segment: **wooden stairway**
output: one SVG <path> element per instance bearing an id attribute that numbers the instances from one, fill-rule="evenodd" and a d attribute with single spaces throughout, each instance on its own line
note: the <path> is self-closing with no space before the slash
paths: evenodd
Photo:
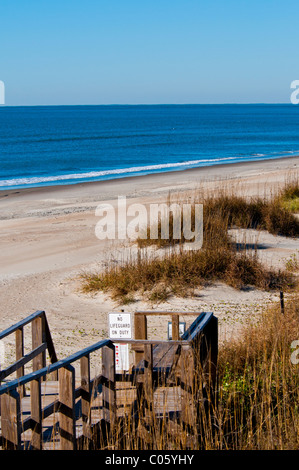
<path id="1" fill-rule="evenodd" d="M 130 373 L 116 374 L 115 365 L 115 346 L 112 340 L 102 340 L 62 360 L 57 359 L 45 312 L 39 311 L 0 333 L 0 340 L 15 333 L 16 345 L 16 362 L 0 372 L 0 397 L 1 401 L 0 446 L 4 449 L 43 450 L 65 450 L 111 448 L 123 445 L 122 431 L 129 420 L 137 435 L 148 441 L 150 431 L 148 424 L 154 420 L 172 416 L 185 426 L 196 426 L 197 391 L 194 396 L 195 377 L 199 369 L 213 382 L 217 358 L 217 320 L 212 313 L 198 313 L 196 319 L 180 339 L 168 341 L 152 341 L 147 339 L 147 334 L 144 329 L 146 312 L 136 312 L 135 325 L 137 329 L 136 337 L 141 324 L 144 338 L 124 341 L 135 348 L 137 361 Z M 90 355 L 101 352 L 101 373 L 91 378 L 90 365 Z M 32 324 L 32 351 L 24 355 L 24 326 Z M 178 313 L 172 314 L 174 331 L 178 330 Z M 24 366 L 32 361 L 33 371 L 24 375 Z M 111 429 L 117 429 L 118 441 L 113 443 L 111 439 Z M 169 425 L 176 431 L 176 423 L 172 420 Z M 46 351 L 51 363 L 46 366 Z"/>

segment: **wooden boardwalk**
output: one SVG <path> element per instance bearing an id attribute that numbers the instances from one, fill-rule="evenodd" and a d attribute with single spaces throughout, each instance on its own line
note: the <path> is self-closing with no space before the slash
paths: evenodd
<path id="1" fill-rule="evenodd" d="M 194 394 L 195 377 L 199 371 L 204 378 L 200 393 L 208 386 L 213 386 L 217 360 L 217 320 L 212 313 L 198 313 L 195 320 L 180 339 L 178 329 L 180 312 L 135 312 L 135 340 L 124 340 L 135 352 L 135 365 L 129 373 L 117 374 L 115 368 L 115 346 L 112 340 L 102 340 L 62 360 L 57 359 L 45 312 L 39 311 L 0 333 L 0 340 L 14 333 L 16 348 L 16 362 L 0 372 L 1 423 L 0 432 L 0 445 L 2 449 L 70 450 L 96 448 L 123 448 L 123 429 L 130 423 L 131 429 L 136 430 L 136 436 L 146 440 L 151 432 L 149 425 L 153 419 L 172 417 L 172 426 L 176 426 L 176 421 L 190 425 L 196 415 L 198 391 Z M 152 341 L 147 338 L 147 316 L 154 315 L 171 315 L 173 336 L 172 341 Z M 90 354 L 101 350 L 101 374 L 91 378 L 90 367 Z M 32 351 L 24 355 L 24 326 L 32 324 Z M 117 427 L 119 438 L 113 441 L 112 433 Z M 32 372 L 25 374 L 25 367 L 32 363 Z M 50 363 L 45 364 L 48 356 Z"/>

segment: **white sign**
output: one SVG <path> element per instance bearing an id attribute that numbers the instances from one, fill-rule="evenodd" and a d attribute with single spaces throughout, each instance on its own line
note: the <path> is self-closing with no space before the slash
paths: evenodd
<path id="1" fill-rule="evenodd" d="M 131 339 L 132 335 L 131 318 L 131 313 L 125 313 L 121 312 L 119 313 L 109 313 L 109 337 L 112 339 Z"/>
<path id="2" fill-rule="evenodd" d="M 109 313 L 109 335 L 110 339 L 132 339 L 132 334 L 131 313 L 126 313 L 120 312 L 118 313 Z M 119 343 L 121 344 L 115 343 L 116 372 L 122 371 L 129 370 L 129 348 L 128 344 Z"/>
<path id="3" fill-rule="evenodd" d="M 130 366 L 129 361 L 129 351 L 128 344 L 115 344 L 115 360 L 116 364 L 115 365 L 116 371 L 128 371 Z"/>
<path id="4" fill-rule="evenodd" d="M 179 337 L 181 337 L 185 332 L 186 327 L 186 323 L 184 322 L 179 322 Z M 168 340 L 172 340 L 172 322 L 168 322 Z"/>

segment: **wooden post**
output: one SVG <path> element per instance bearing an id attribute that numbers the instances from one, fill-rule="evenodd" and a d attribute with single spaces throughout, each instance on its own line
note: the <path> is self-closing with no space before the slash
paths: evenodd
<path id="1" fill-rule="evenodd" d="M 215 392 L 214 391 L 216 384 L 217 369 L 218 357 L 218 319 L 214 316 L 211 321 L 212 332 L 211 333 L 211 353 L 210 357 L 211 363 L 211 384 L 213 388 L 212 392 Z"/>
<path id="2" fill-rule="evenodd" d="M 15 331 L 16 351 L 16 362 L 24 357 L 24 334 L 23 327 L 20 328 Z M 22 366 L 17 370 L 16 375 L 18 379 L 24 375 L 24 366 Z M 26 394 L 25 387 L 24 385 L 19 387 L 18 391 L 21 397 L 24 397 Z"/>
<path id="3" fill-rule="evenodd" d="M 41 380 L 39 377 L 38 379 L 32 380 L 30 385 L 31 405 L 32 434 L 31 443 L 33 450 L 42 450 L 42 414 L 41 391 Z"/>
<path id="4" fill-rule="evenodd" d="M 44 320 L 44 324 L 45 338 L 50 359 L 50 362 L 53 363 L 57 362 L 57 358 L 52 338 L 50 330 L 46 316 L 45 317 L 45 313 L 43 316 Z M 51 374 L 52 380 L 57 381 L 58 379 L 58 369 Z"/>
<path id="5" fill-rule="evenodd" d="M 135 335 L 135 339 L 138 339 L 147 340 L 147 318 L 145 314 L 139 314 L 135 313 L 134 322 Z M 144 346 L 134 346 L 135 354 L 135 362 L 136 366 L 143 358 L 144 354 Z"/>
<path id="6" fill-rule="evenodd" d="M 20 395 L 15 390 L 1 396 L 1 416 L 2 438 L 2 443 L 3 449 L 8 450 L 21 450 L 21 418 Z"/>
<path id="7" fill-rule="evenodd" d="M 32 321 L 32 349 L 34 349 L 41 345 L 41 344 L 46 342 L 44 318 L 45 317 L 41 316 L 36 318 Z M 36 371 L 46 366 L 46 358 L 45 351 L 44 351 L 33 359 L 33 371 Z"/>
<path id="8" fill-rule="evenodd" d="M 172 340 L 179 340 L 179 315 L 175 314 L 177 315 L 172 315 Z"/>
<path id="9" fill-rule="evenodd" d="M 71 366 L 67 366 L 59 369 L 59 421 L 61 450 L 76 450 L 75 412 L 75 369 Z"/>
<path id="10" fill-rule="evenodd" d="M 153 348 L 152 344 L 144 344 L 144 370 L 137 383 L 137 413 L 139 418 L 138 421 L 138 435 L 143 442 L 143 450 L 148 448 L 151 443 L 153 444 L 154 434 L 154 407 L 153 400 L 154 402 L 153 383 Z"/>
<path id="11" fill-rule="evenodd" d="M 83 432 L 83 437 L 85 442 L 82 444 L 88 446 L 90 441 L 92 437 L 91 428 L 91 397 L 90 374 L 90 365 L 89 354 L 81 358 L 80 362 L 81 374 L 81 400 L 82 410 Z"/>
<path id="12" fill-rule="evenodd" d="M 103 396 L 103 410 L 104 420 L 110 424 L 110 428 L 114 427 L 116 416 L 116 399 L 115 376 L 115 349 L 114 344 L 110 346 L 104 346 L 102 350 L 102 374 L 104 381 L 102 390 Z"/>
<path id="13" fill-rule="evenodd" d="M 202 402 L 203 408 L 200 409 L 205 412 L 206 418 L 210 425 L 215 421 L 214 412 L 217 401 L 218 394 L 216 392 L 217 373 L 218 351 L 218 319 L 214 316 L 210 321 L 210 323 L 207 328 L 207 342 L 208 346 L 207 355 L 202 373 L 203 374 L 202 381 Z M 200 405 L 200 400 L 198 403 L 198 408 Z"/>
<path id="14" fill-rule="evenodd" d="M 151 424 L 153 416 L 153 408 L 154 410 L 153 401 L 153 348 L 152 344 L 146 344 L 144 347 L 144 383 L 143 381 L 144 389 L 144 414 L 145 420 L 147 424 Z"/>
<path id="15" fill-rule="evenodd" d="M 281 313 L 284 314 L 284 296 L 283 291 L 280 291 L 280 299 Z"/>
<path id="16" fill-rule="evenodd" d="M 181 406 L 182 410 L 181 414 L 182 420 L 183 425 L 187 427 L 188 429 L 193 428 L 196 423 L 196 410 L 195 406 L 194 385 L 194 357 L 193 352 L 191 347 L 183 345 L 181 351 Z"/>

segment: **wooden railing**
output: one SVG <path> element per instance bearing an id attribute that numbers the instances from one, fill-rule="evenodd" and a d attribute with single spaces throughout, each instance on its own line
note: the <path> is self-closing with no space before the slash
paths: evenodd
<path id="1" fill-rule="evenodd" d="M 2 445 L 4 449 L 20 449 L 22 444 L 21 434 L 31 428 L 32 432 L 30 443 L 30 449 L 43 449 L 42 421 L 54 413 L 59 413 L 59 422 L 58 431 L 60 435 L 60 450 L 77 449 L 78 439 L 76 431 L 75 399 L 81 398 L 81 410 L 83 423 L 81 440 L 87 449 L 92 442 L 93 436 L 90 418 L 90 410 L 93 390 L 98 384 L 102 382 L 103 406 L 104 420 L 108 423 L 114 421 L 116 409 L 115 382 L 115 348 L 111 340 L 103 340 L 62 360 L 11 381 L 0 387 L 1 405 L 1 419 Z M 41 381 L 45 379 L 50 375 L 58 372 L 59 398 L 48 406 L 42 409 L 42 402 Z M 21 423 L 21 396 L 17 390 L 30 383 L 31 416 Z M 102 348 L 102 374 L 92 379 L 90 375 L 90 354 Z M 71 363 L 80 360 L 81 384 L 76 390 L 75 386 L 75 370 Z"/>
<path id="2" fill-rule="evenodd" d="M 179 316 L 185 316 L 186 312 L 135 312 L 135 338 L 139 336 L 139 340 L 122 340 L 126 343 L 131 342 L 138 361 L 133 369 L 137 391 L 137 400 L 139 404 L 139 413 L 146 413 L 150 409 L 153 416 L 153 392 L 156 387 L 162 384 L 181 387 L 181 420 L 188 426 L 194 426 L 198 412 L 198 407 L 202 406 L 206 409 L 213 404 L 218 354 L 218 321 L 212 312 L 186 313 L 197 317 L 179 340 Z M 173 340 L 169 341 L 147 340 L 147 324 L 146 317 L 151 315 L 167 315 L 172 317 L 172 334 Z"/>
<path id="3" fill-rule="evenodd" d="M 189 316 L 187 315 L 198 316 L 200 313 L 192 312 L 177 312 L 155 311 L 136 311 L 134 317 L 135 340 L 148 340 L 148 335 L 147 318 L 155 316 L 167 316 L 171 318 L 172 326 L 172 340 L 179 340 L 179 320 L 180 316 L 184 315 Z M 142 359 L 144 352 L 143 344 L 137 345 L 133 348 L 135 352 L 135 363 L 137 364 Z"/>
<path id="4" fill-rule="evenodd" d="M 49 416 L 58 414 L 58 424 L 55 431 L 59 433 L 60 449 L 73 450 L 79 448 L 91 448 L 99 438 L 99 434 L 103 436 L 102 443 L 117 423 L 117 403 L 116 396 L 117 382 L 123 379 L 115 373 L 115 349 L 114 342 L 108 339 L 100 341 L 62 360 L 57 360 L 46 317 L 44 312 L 37 312 L 0 334 L 0 339 L 14 332 L 16 333 L 17 359 L 15 363 L 1 372 L 1 378 L 7 378 L 14 370 L 18 377 L 0 386 L 2 448 L 7 449 L 17 449 L 24 448 L 24 433 L 31 429 L 29 449 L 44 449 L 43 423 Z M 130 406 L 134 419 L 148 429 L 148 424 L 155 414 L 154 403 L 154 392 L 157 387 L 168 385 L 179 389 L 181 411 L 180 418 L 183 425 L 193 429 L 196 437 L 198 409 L 205 400 L 210 401 L 215 382 L 218 350 L 218 326 L 217 319 L 211 312 L 135 312 L 135 340 L 115 340 L 116 343 L 129 343 L 135 352 L 137 360 L 127 378 L 136 389 L 137 400 Z M 166 341 L 148 339 L 146 317 L 150 315 L 170 315 L 172 319 L 172 340 Z M 53 381 L 53 375 L 58 381 L 58 398 L 43 406 L 42 385 L 46 384 L 50 376 Z M 102 367 L 101 374 L 91 378 L 90 355 L 97 350 L 102 350 Z M 96 426 L 90 417 L 95 390 L 101 394 L 101 417 Z M 24 356 L 23 327 L 32 322 L 33 350 Z M 183 335 L 179 338 L 179 316 L 196 315 L 195 320 Z M 21 410 L 25 387 L 30 387 L 30 415 L 24 419 L 24 414 Z M 80 384 L 76 386 L 76 370 L 73 364 L 80 360 Z M 33 372 L 23 375 L 23 366 L 33 360 Z M 80 407 L 80 436 L 76 430 L 78 403 Z M 45 367 L 44 355 L 47 348 L 52 363 Z"/>
<path id="5" fill-rule="evenodd" d="M 50 331 L 47 319 L 44 311 L 37 311 L 23 320 L 17 323 L 0 333 L 0 340 L 2 340 L 15 332 L 15 347 L 16 361 L 5 369 L 0 372 L 0 383 L 15 372 L 18 379 L 24 375 L 24 366 L 32 361 L 33 372 L 46 366 L 46 350 L 48 352 L 51 363 L 55 363 L 57 358 Z M 28 353 L 24 355 L 24 327 L 31 323 L 32 341 L 32 350 Z M 25 387 L 20 387 L 19 392 L 23 397 L 25 394 Z"/>
<path id="6" fill-rule="evenodd" d="M 218 323 L 217 319 L 212 312 L 176 312 L 154 311 L 139 311 L 135 313 L 134 323 L 135 327 L 135 340 L 141 340 L 139 345 L 137 342 L 133 347 L 135 354 L 135 364 L 138 364 L 144 356 L 144 350 L 143 341 L 148 339 L 147 317 L 156 316 L 167 316 L 171 317 L 172 327 L 172 340 L 183 340 L 187 341 L 194 351 L 200 352 L 199 362 L 203 364 L 210 362 L 211 372 L 214 380 L 215 379 L 218 351 Z M 195 320 L 181 337 L 179 335 L 179 324 L 180 316 L 196 316 Z M 159 341 L 155 343 L 157 344 L 155 355 L 157 355 L 162 346 L 158 346 Z M 167 344 L 171 344 L 168 340 Z"/>
<path id="7" fill-rule="evenodd" d="M 195 354 L 195 364 L 196 370 L 200 370 L 209 375 L 209 381 L 212 388 L 215 385 L 218 356 L 218 319 L 214 316 L 212 312 L 202 312 L 194 321 L 186 332 L 182 335 L 182 339 L 189 342 Z"/>

